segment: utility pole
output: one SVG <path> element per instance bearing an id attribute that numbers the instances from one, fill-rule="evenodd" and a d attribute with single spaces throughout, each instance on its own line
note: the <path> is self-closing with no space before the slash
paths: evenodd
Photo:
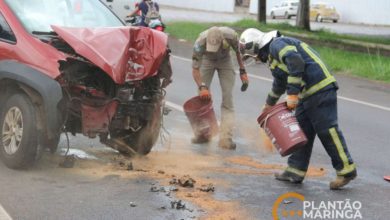
<path id="1" fill-rule="evenodd" d="M 265 24 L 266 22 L 266 0 L 258 0 L 258 9 L 257 18 L 258 22 L 263 23 Z"/>
<path id="2" fill-rule="evenodd" d="M 299 4 L 297 17 L 296 24 L 297 27 L 300 27 L 308 31 L 310 31 L 311 30 L 310 25 L 310 0 L 300 0 L 300 4 Z"/>

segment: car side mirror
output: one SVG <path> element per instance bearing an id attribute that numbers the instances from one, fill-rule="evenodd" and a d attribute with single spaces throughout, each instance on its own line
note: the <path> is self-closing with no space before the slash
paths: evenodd
<path id="1" fill-rule="evenodd" d="M 130 6 L 128 5 L 124 5 L 124 9 L 129 10 L 130 10 Z"/>

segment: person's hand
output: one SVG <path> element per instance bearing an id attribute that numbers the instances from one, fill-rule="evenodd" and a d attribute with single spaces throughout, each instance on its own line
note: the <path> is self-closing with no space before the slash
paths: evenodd
<path id="1" fill-rule="evenodd" d="M 297 107 L 299 99 L 298 95 L 287 95 L 287 105 L 288 109 L 293 110 Z"/>
<path id="2" fill-rule="evenodd" d="M 243 91 L 243 92 L 247 90 L 249 83 L 248 75 L 247 74 L 245 69 L 241 68 L 240 69 L 240 78 L 242 82 L 241 91 Z"/>
<path id="3" fill-rule="evenodd" d="M 199 92 L 200 99 L 205 100 L 210 100 L 211 98 L 211 94 L 206 86 L 201 86 Z"/>

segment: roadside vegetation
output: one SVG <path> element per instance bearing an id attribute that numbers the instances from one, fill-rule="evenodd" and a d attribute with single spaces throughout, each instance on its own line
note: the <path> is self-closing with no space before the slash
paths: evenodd
<path id="1" fill-rule="evenodd" d="M 258 28 L 264 32 L 276 29 L 280 31 L 285 35 L 300 38 L 304 41 L 310 38 L 309 44 L 318 51 L 323 59 L 327 64 L 335 73 L 352 75 L 385 82 L 390 82 L 390 56 L 382 56 L 378 50 L 365 48 L 360 52 L 349 51 L 346 49 L 340 49 L 320 46 L 328 42 L 341 46 L 350 42 L 361 44 L 380 44 L 386 46 L 390 46 L 390 38 L 370 37 L 365 37 L 345 35 L 336 34 L 325 30 L 315 31 L 308 32 L 287 23 L 269 24 L 264 25 L 252 20 L 245 19 L 234 23 L 206 23 L 184 22 L 175 22 L 167 24 L 167 32 L 171 35 L 179 39 L 184 39 L 194 43 L 199 33 L 214 25 L 222 25 L 231 27 L 240 32 L 247 28 L 251 27 Z M 348 45 L 350 48 L 355 46 Z"/>

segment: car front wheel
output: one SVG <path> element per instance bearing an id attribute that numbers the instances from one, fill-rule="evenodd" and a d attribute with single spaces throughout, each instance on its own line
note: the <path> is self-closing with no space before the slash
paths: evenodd
<path id="1" fill-rule="evenodd" d="M 275 19 L 275 15 L 274 12 L 271 12 L 271 18 L 274 19 Z"/>
<path id="2" fill-rule="evenodd" d="M 316 20 L 318 22 L 322 22 L 323 20 L 323 19 L 321 15 L 317 15 Z"/>
<path id="3" fill-rule="evenodd" d="M 10 168 L 18 169 L 19 168 L 26 168 L 34 163 L 37 156 L 38 139 L 37 138 L 37 130 L 35 126 L 37 121 L 36 116 L 36 110 L 30 99 L 25 94 L 13 94 L 6 102 L 0 117 L 0 156 L 3 162 Z"/>
<path id="4" fill-rule="evenodd" d="M 286 10 L 284 17 L 286 19 L 290 19 L 290 16 Z"/>

